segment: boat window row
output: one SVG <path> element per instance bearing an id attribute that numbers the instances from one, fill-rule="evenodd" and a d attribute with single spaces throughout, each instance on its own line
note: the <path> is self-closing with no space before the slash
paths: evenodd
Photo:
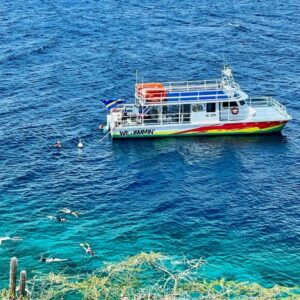
<path id="1" fill-rule="evenodd" d="M 162 106 L 162 114 L 168 114 L 185 113 L 198 112 L 205 111 L 203 112 L 211 113 L 216 112 L 216 107 L 217 103 L 213 103 L 190 104 L 176 105 Z M 222 109 L 226 109 L 240 106 L 244 106 L 246 104 L 244 100 L 239 101 L 223 102 L 222 103 Z M 155 107 L 151 107 L 148 111 L 148 114 L 159 114 L 161 110 L 159 106 L 153 106 Z"/>

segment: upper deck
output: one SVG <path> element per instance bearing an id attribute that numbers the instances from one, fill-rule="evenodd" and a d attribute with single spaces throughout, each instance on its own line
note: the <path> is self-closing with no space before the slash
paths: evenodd
<path id="1" fill-rule="evenodd" d="M 139 83 L 135 85 L 135 96 L 136 102 L 144 106 L 161 105 L 168 105 L 185 104 L 201 102 L 222 102 L 232 100 L 241 100 L 247 98 L 247 94 L 241 91 L 239 85 L 234 82 L 229 82 L 223 79 L 222 80 L 218 79 L 212 80 L 190 81 L 171 82 L 153 83 Z"/>

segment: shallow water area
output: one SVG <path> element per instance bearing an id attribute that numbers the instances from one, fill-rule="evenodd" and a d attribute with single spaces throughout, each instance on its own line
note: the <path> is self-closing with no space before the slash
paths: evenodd
<path id="1" fill-rule="evenodd" d="M 232 280 L 257 282 L 263 284 L 300 285 L 300 230 L 299 177 L 300 157 L 299 130 L 300 16 L 300 4 L 296 1 L 218 1 L 203 1 L 196 3 L 185 1 L 160 1 L 159 6 L 148 0 L 123 2 L 107 1 L 26 1 L 0 2 L 0 100 L 0 236 L 21 236 L 24 241 L 6 241 L 0 247 L 0 288 L 7 286 L 9 258 L 17 255 L 21 268 L 26 268 L 31 276 L 37 272 L 62 271 L 70 274 L 89 273 L 109 261 L 118 261 L 142 251 L 154 251 L 177 257 L 204 257 L 208 263 L 203 269 L 203 276 L 209 279 L 224 277 Z M 97 128 L 105 119 L 106 112 L 98 99 L 108 97 L 121 97 L 132 101 L 136 70 L 141 70 L 145 81 L 154 81 L 217 78 L 225 61 L 231 63 L 236 80 L 247 93 L 254 95 L 269 95 L 279 99 L 294 118 L 285 128 L 282 135 L 152 139 L 113 141 L 106 139 L 99 143 L 102 135 Z M 64 224 L 47 219 L 47 215 L 57 215 L 64 206 L 80 211 L 79 219 L 68 215 Z M 41 255 L 71 259 L 68 263 L 44 264 L 38 260 Z M 79 246 L 80 242 L 88 242 L 97 254 L 92 259 Z M 52 146 L 58 138 L 62 141 L 63 149 L 56 149 Z M 80 137 L 84 143 L 84 149 L 76 148 Z"/>

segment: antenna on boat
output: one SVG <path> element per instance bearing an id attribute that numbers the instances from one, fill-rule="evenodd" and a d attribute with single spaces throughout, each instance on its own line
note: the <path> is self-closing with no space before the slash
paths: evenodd
<path id="1" fill-rule="evenodd" d="M 232 69 L 230 66 L 231 65 L 226 64 L 224 67 L 224 69 L 222 71 L 222 80 L 224 84 L 233 88 L 239 89 L 239 86 L 235 81 L 233 76 Z"/>
<path id="2" fill-rule="evenodd" d="M 138 82 L 138 70 L 136 70 L 136 85 Z"/>
<path id="3" fill-rule="evenodd" d="M 224 54 L 223 55 L 223 66 L 222 75 L 226 69 L 230 69 L 230 67 L 226 58 Z"/>

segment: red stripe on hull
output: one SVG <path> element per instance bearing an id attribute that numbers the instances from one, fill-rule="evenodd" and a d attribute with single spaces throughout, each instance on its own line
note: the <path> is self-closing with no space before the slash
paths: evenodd
<path id="1" fill-rule="evenodd" d="M 180 134 L 194 132 L 204 132 L 210 130 L 235 130 L 256 127 L 260 129 L 265 129 L 271 127 L 276 126 L 287 123 L 287 121 L 273 121 L 271 122 L 254 122 L 244 123 L 246 122 L 240 123 L 235 123 L 218 125 L 206 126 L 199 127 L 194 129 L 183 131 L 177 133 L 175 134 Z"/>

